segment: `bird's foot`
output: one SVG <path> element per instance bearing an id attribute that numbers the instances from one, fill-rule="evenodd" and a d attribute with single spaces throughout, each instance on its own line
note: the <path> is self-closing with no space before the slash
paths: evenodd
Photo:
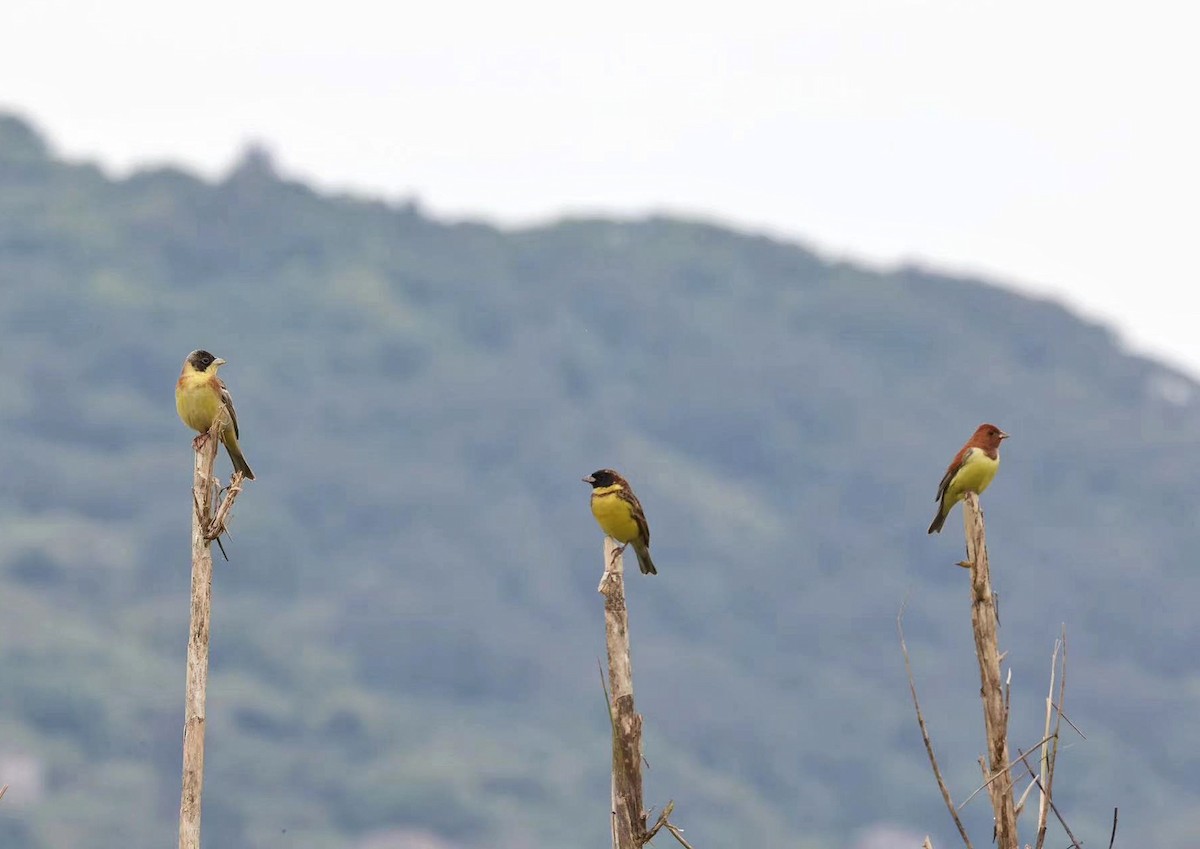
<path id="1" fill-rule="evenodd" d="M 610 558 L 608 571 L 614 570 L 617 559 L 621 557 L 628 544 L 628 542 L 615 548 Z"/>
<path id="2" fill-rule="evenodd" d="M 205 447 L 209 438 L 209 434 L 208 431 L 201 433 L 193 439 L 193 447 L 195 451 L 199 452 Z"/>

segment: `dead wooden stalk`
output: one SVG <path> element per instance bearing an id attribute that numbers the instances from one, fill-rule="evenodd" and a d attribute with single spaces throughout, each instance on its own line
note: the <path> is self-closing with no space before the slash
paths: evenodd
<path id="1" fill-rule="evenodd" d="M 609 709 L 612 728 L 612 811 L 613 845 L 618 849 L 640 849 L 645 842 L 647 832 L 642 783 L 642 717 L 635 712 L 634 703 L 627 614 L 623 578 L 623 558 L 615 542 L 606 536 L 604 545 L 605 571 L 597 590 L 604 596 L 605 623 L 609 678 Z"/>
<path id="2" fill-rule="evenodd" d="M 994 818 L 993 841 L 998 849 L 1019 849 L 1017 821 L 1028 797 L 1035 787 L 1040 793 L 1036 848 L 1026 844 L 1026 849 L 1042 849 L 1046 838 L 1047 812 L 1053 812 L 1075 847 L 1080 846 L 1057 808 L 1051 794 L 1056 765 L 1061 720 L 1075 727 L 1060 708 L 1065 695 L 1066 643 L 1065 627 L 1052 655 L 1050 683 L 1046 703 L 1044 737 L 1028 752 L 1018 749 L 1018 758 L 1010 760 L 1007 733 L 1010 704 L 1009 685 L 1001 676 L 1002 654 L 997 643 L 999 622 L 995 595 L 992 589 L 983 516 L 976 493 L 967 493 L 963 501 L 963 510 L 967 557 L 960 565 L 970 569 L 972 627 L 981 680 L 981 694 L 987 740 L 987 757 L 978 758 L 983 778 L 982 784 L 956 808 L 941 774 L 919 704 L 902 626 L 903 604 L 897 619 L 899 637 L 918 723 L 939 788 L 967 849 L 972 845 L 957 813 L 986 788 L 992 805 Z M 1019 764 L 1025 765 L 1031 779 L 1019 802 L 1015 802 L 1013 769 Z M 1040 777 L 1029 764 L 1028 755 L 1035 751 L 1040 753 Z M 1058 704 L 1053 703 L 1056 683 L 1059 691 Z M 923 849 L 932 849 L 931 841 L 926 837 Z"/>
<path id="3" fill-rule="evenodd" d="M 983 515 L 976 494 L 968 492 L 963 501 L 963 510 L 967 557 L 971 575 L 971 618 L 981 678 L 981 691 L 988 748 L 988 792 L 992 803 L 995 822 L 995 842 L 998 849 L 1018 849 L 1018 835 L 1007 736 L 1007 726 L 1009 706 L 1001 673 L 1000 651 L 998 645 L 998 620 L 994 594 L 991 585 Z M 993 780 L 999 772 L 1004 774 L 1000 780 Z"/>
<path id="4" fill-rule="evenodd" d="M 912 698 L 918 723 L 933 772 L 944 802 L 952 818 L 967 849 L 974 849 L 955 806 L 938 764 L 920 705 L 902 624 L 904 609 L 903 604 L 897 616 L 897 626 Z M 926 845 L 930 839 L 926 836 Z M 927 849 L 932 849 L 931 844 Z"/>
<path id="5" fill-rule="evenodd" d="M 226 415 L 218 415 L 209 431 L 196 439 L 195 448 L 191 544 L 192 566 L 190 617 L 185 690 L 185 718 L 183 738 L 183 758 L 179 834 L 179 849 L 200 849 L 200 833 L 204 764 L 205 710 L 209 655 L 212 573 L 213 569 L 211 543 L 224 529 L 233 501 L 240 490 L 243 476 L 235 471 L 229 490 L 218 508 L 218 487 L 213 471 L 222 428 L 228 420 Z"/>

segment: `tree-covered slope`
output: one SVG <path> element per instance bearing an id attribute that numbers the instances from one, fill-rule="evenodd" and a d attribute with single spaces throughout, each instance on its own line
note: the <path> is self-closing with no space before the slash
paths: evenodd
<path id="1" fill-rule="evenodd" d="M 216 184 L 167 168 L 115 180 L 91 165 L 61 162 L 26 123 L 0 118 L 0 779 L 13 787 L 0 805 L 0 845 L 17 849 L 148 849 L 172 840 L 177 803 L 187 607 L 190 435 L 176 419 L 170 393 L 183 356 L 200 346 L 226 357 L 247 457 L 258 476 L 238 502 L 228 562 L 216 566 L 204 832 L 209 847 L 405 847 L 605 847 L 608 730 L 596 661 L 603 652 L 600 542 L 580 476 L 609 465 L 631 478 L 652 521 L 657 578 L 630 577 L 637 706 L 646 718 L 647 801 L 675 803 L 695 846 L 846 847 L 872 826 L 949 833 L 911 712 L 894 626 L 901 600 L 925 709 L 947 774 L 960 798 L 976 787 L 982 735 L 957 513 L 939 538 L 925 535 L 943 466 L 978 422 L 992 419 L 1010 433 L 999 478 L 983 499 L 1014 693 L 1014 745 L 1038 741 L 1051 643 L 1065 621 L 1071 639 L 1067 713 L 1089 736 L 1067 750 L 1056 788 L 1084 843 L 1105 840 L 1113 805 L 1121 806 L 1122 832 L 1145 845 L 1182 847 L 1198 831 L 1196 629 L 1200 411 L 1193 382 L 1124 351 L 1112 334 L 1055 304 L 913 268 L 886 273 L 823 258 L 803 247 L 696 222 L 572 220 L 520 231 L 433 220 L 416 207 L 325 195 L 279 177 L 257 153 Z M 972 816 L 982 835 L 990 813 L 976 801 Z"/>

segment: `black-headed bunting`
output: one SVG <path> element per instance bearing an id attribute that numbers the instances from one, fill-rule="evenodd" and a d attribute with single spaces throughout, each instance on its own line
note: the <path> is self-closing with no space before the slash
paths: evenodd
<path id="1" fill-rule="evenodd" d="M 231 422 L 222 430 L 222 439 L 235 469 L 243 473 L 246 478 L 253 480 L 254 476 L 241 451 L 238 441 L 239 434 L 236 414 L 230 394 L 224 384 L 217 375 L 218 370 L 226 361 L 204 350 L 196 350 L 189 354 L 184 362 L 175 393 L 178 415 L 185 425 L 203 434 L 209 430 L 222 404 L 226 407 Z"/>
<path id="2" fill-rule="evenodd" d="M 642 574 L 658 574 L 649 554 L 650 533 L 642 506 L 626 480 L 613 469 L 601 469 L 581 480 L 592 485 L 591 510 L 603 532 L 624 546 L 632 544 L 637 557 Z"/>

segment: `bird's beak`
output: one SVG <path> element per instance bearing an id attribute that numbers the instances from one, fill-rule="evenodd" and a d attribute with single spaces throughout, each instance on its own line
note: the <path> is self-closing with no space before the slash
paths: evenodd
<path id="1" fill-rule="evenodd" d="M 594 476 L 590 475 L 581 479 L 584 483 L 594 484 L 595 480 Z"/>
<path id="2" fill-rule="evenodd" d="M 222 358 L 218 357 L 214 359 L 212 364 L 214 367 L 218 367 L 227 363 L 225 362 L 227 361 Z"/>
<path id="3" fill-rule="evenodd" d="M 999 435 L 999 437 L 1001 440 L 1009 438 L 1009 434 L 1005 433 L 1006 432 L 1001 431 Z"/>

